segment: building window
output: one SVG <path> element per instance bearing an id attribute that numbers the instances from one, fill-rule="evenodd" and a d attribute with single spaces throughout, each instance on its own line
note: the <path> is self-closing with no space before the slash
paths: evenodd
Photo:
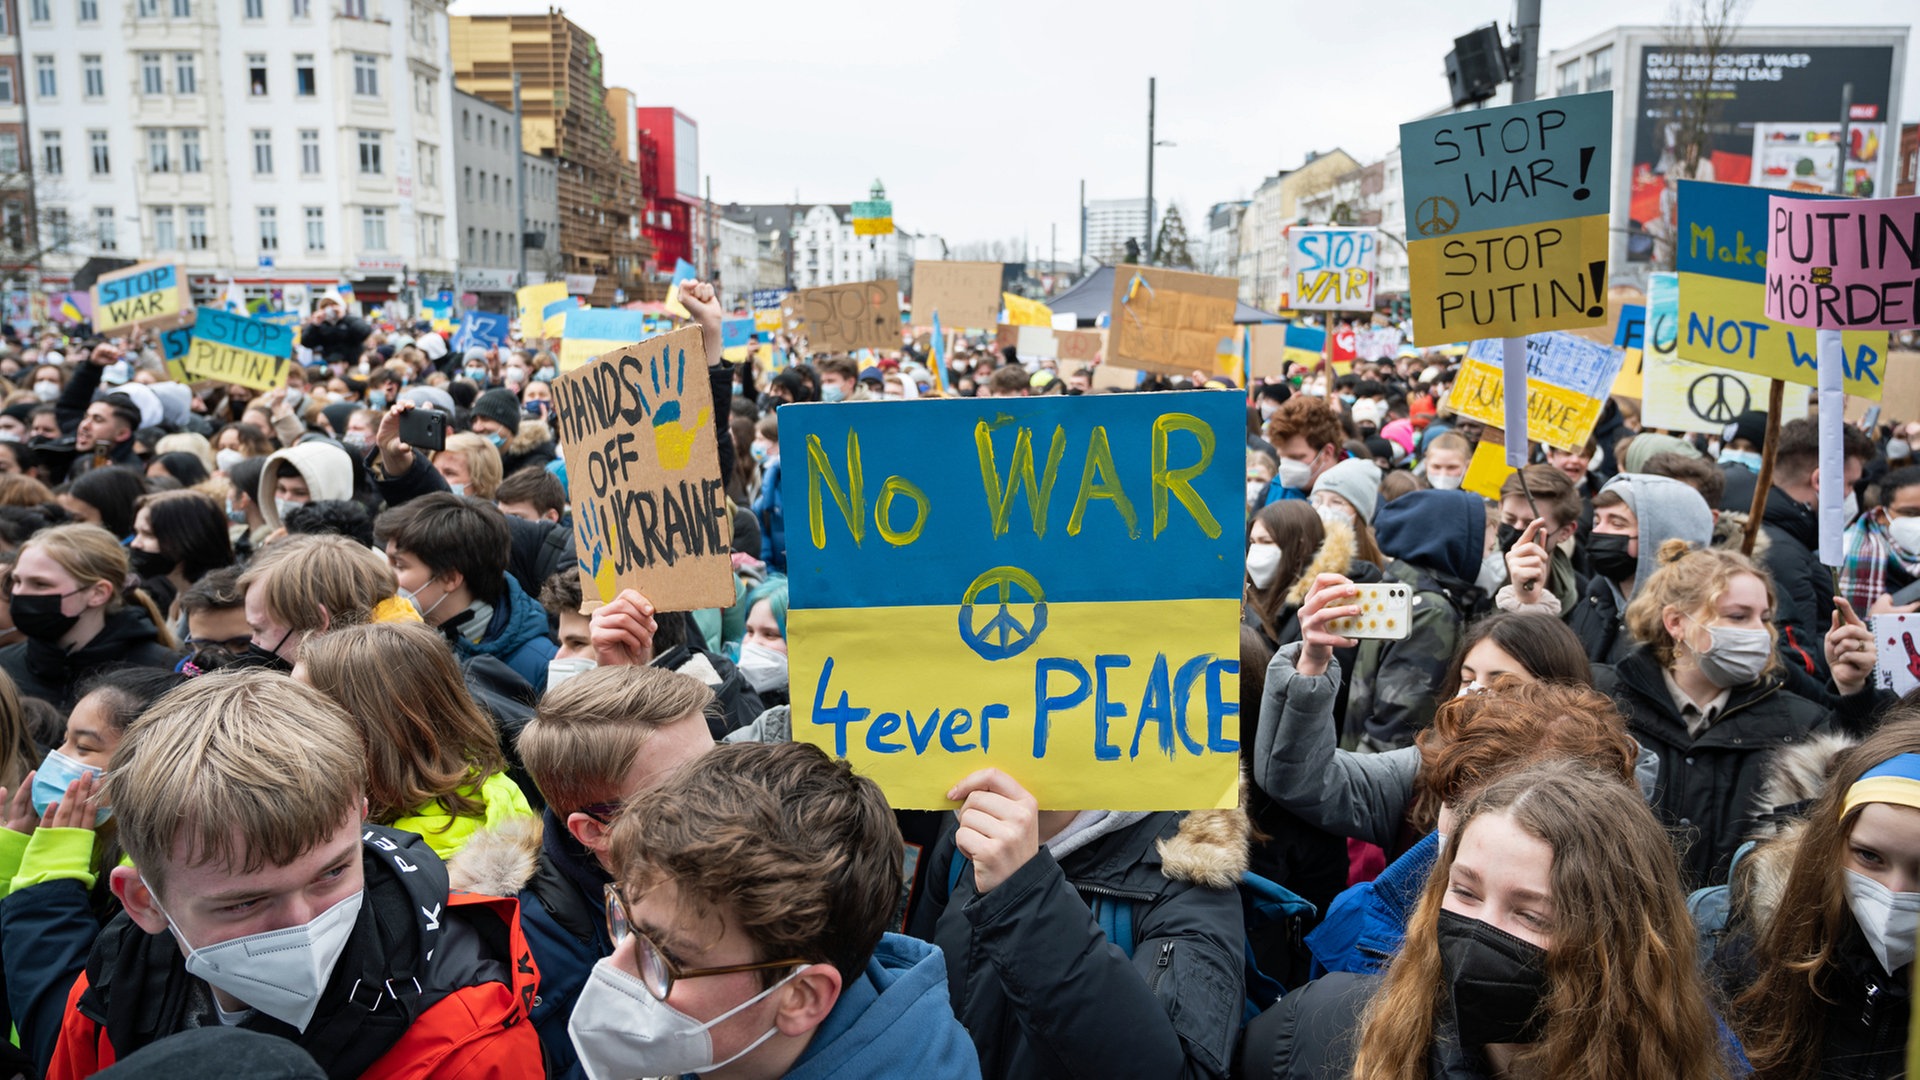
<path id="1" fill-rule="evenodd" d="M 463 168 L 463 197 L 467 199 L 471 200 L 473 193 L 473 169 L 469 166 Z"/>
<path id="2" fill-rule="evenodd" d="M 1610 89 L 1613 66 L 1613 46 L 1607 45 L 1589 55 L 1590 69 L 1586 90 L 1590 93 Z"/>
<path id="3" fill-rule="evenodd" d="M 188 250 L 206 251 L 209 245 L 207 225 L 207 212 L 205 206 L 188 206 L 184 210 Z"/>
<path id="4" fill-rule="evenodd" d="M 361 19 L 367 18 L 367 0 L 342 0 L 341 7 L 341 15 L 346 18 Z"/>
<path id="5" fill-rule="evenodd" d="M 371 54 L 355 53 L 353 59 L 354 94 L 358 96 L 378 96 L 379 92 L 378 63 L 377 58 Z"/>
<path id="6" fill-rule="evenodd" d="M 150 96 L 157 96 L 164 93 L 164 77 L 160 53 L 141 53 L 140 58 L 142 94 Z"/>
<path id="7" fill-rule="evenodd" d="M 180 130 L 181 173 L 196 174 L 203 171 L 201 133 L 199 129 L 189 128 Z"/>
<path id="8" fill-rule="evenodd" d="M 386 223 L 386 210 L 382 208 L 370 208 L 362 208 L 362 248 L 371 251 L 384 251 L 387 246 Z"/>
<path id="9" fill-rule="evenodd" d="M 256 97 L 265 96 L 268 92 L 267 60 L 264 54 L 248 54 L 247 58 L 249 94 Z"/>
<path id="10" fill-rule="evenodd" d="M 0 132 L 0 173 L 15 173 L 20 171 L 20 155 L 19 136 L 13 132 Z"/>
<path id="11" fill-rule="evenodd" d="M 89 145 L 91 173 L 97 176 L 104 176 L 110 172 L 109 136 L 107 131 L 100 130 L 89 131 Z"/>
<path id="12" fill-rule="evenodd" d="M 316 129 L 302 129 L 299 134 L 301 154 L 301 170 L 303 175 L 311 176 L 319 174 L 321 170 L 320 132 Z"/>
<path id="13" fill-rule="evenodd" d="M 305 207 L 305 246 L 308 251 L 323 251 L 325 247 L 325 212 L 323 207 Z"/>
<path id="14" fill-rule="evenodd" d="M 64 250 L 71 242 L 71 226 L 68 211 L 64 208 L 50 208 L 47 213 L 52 248 Z"/>
<path id="15" fill-rule="evenodd" d="M 243 18 L 250 20 L 260 20 L 264 18 L 264 0 L 245 0 L 243 7 Z"/>
<path id="16" fill-rule="evenodd" d="M 159 0 L 137 0 L 136 15 L 140 18 L 150 18 L 157 17 L 159 13 Z"/>
<path id="17" fill-rule="evenodd" d="M 310 0 L 291 0 L 291 17 L 298 20 L 310 18 Z"/>
<path id="18" fill-rule="evenodd" d="M 435 215 L 420 215 L 421 248 L 425 257 L 436 258 L 441 255 L 441 234 L 443 230 L 443 219 Z"/>
<path id="19" fill-rule="evenodd" d="M 359 130 L 358 137 L 359 172 L 363 175 L 383 175 L 381 136 L 378 131 Z"/>
<path id="20" fill-rule="evenodd" d="M 78 7 L 78 22 L 82 24 L 90 24 L 97 23 L 99 18 L 98 5 L 98 0 L 79 0 Z"/>
<path id="21" fill-rule="evenodd" d="M 25 215 L 23 207 L 19 201 L 9 199 L 0 210 L 0 232 L 4 232 L 6 243 L 13 251 L 25 248 Z"/>
<path id="22" fill-rule="evenodd" d="M 1560 64 L 1557 70 L 1556 94 L 1563 95 L 1579 93 L 1580 87 L 1580 74 L 1581 64 L 1580 60 L 1577 59 Z"/>
<path id="23" fill-rule="evenodd" d="M 177 250 L 178 246 L 172 207 L 155 207 L 153 211 L 153 223 L 154 245 L 157 250 Z"/>
<path id="24" fill-rule="evenodd" d="M 35 23 L 44 23 L 50 21 L 51 17 L 50 10 L 50 0 L 31 0 L 30 9 L 30 20 Z M 143 0 L 143 2 L 150 2 L 150 0 Z"/>
<path id="25" fill-rule="evenodd" d="M 296 54 L 294 58 L 297 96 L 311 97 L 316 95 L 316 78 L 313 54 Z"/>
<path id="26" fill-rule="evenodd" d="M 54 57 L 50 55 L 37 55 L 34 59 L 37 95 L 42 99 L 50 99 L 57 95 L 57 76 Z"/>
<path id="27" fill-rule="evenodd" d="M 462 124 L 462 136 L 463 140 L 471 140 L 470 120 L 471 118 L 468 111 L 463 109 L 461 114 Z"/>
<path id="28" fill-rule="evenodd" d="M 191 0 L 172 0 L 171 9 L 173 18 L 191 18 Z"/>
<path id="29" fill-rule="evenodd" d="M 466 232 L 466 240 L 465 247 L 467 262 L 477 262 L 476 247 L 476 229 L 472 226 L 468 226 Z"/>
<path id="30" fill-rule="evenodd" d="M 114 211 L 107 207 L 95 207 L 93 213 L 96 248 L 103 252 L 111 252 L 117 250 L 117 231 Z"/>
<path id="31" fill-rule="evenodd" d="M 0 104 L 11 104 L 15 102 L 14 78 L 14 71 L 11 65 L 0 64 Z"/>
<path id="32" fill-rule="evenodd" d="M 418 157 L 421 183 L 424 188 L 430 189 L 437 188 L 438 156 L 437 146 L 421 142 L 418 146 Z"/>
<path id="33" fill-rule="evenodd" d="M 169 172 L 169 139 L 167 130 L 162 128 L 147 129 L 146 135 L 148 163 L 150 172 L 157 173 Z"/>
<path id="34" fill-rule="evenodd" d="M 189 95 L 197 93 L 197 59 L 194 53 L 176 53 L 174 57 L 175 67 L 175 90 L 176 94 Z"/>
<path id="35" fill-rule="evenodd" d="M 270 175 L 273 171 L 271 131 L 267 129 L 254 129 L 251 134 L 253 153 L 253 172 L 258 175 Z"/>
<path id="36" fill-rule="evenodd" d="M 61 133 L 57 131 L 42 131 L 43 151 L 43 172 L 52 176 L 64 175 L 64 164 Z"/>
<path id="37" fill-rule="evenodd" d="M 498 173 L 492 177 L 492 187 L 493 201 L 497 203 L 501 201 L 501 177 Z"/>
<path id="38" fill-rule="evenodd" d="M 104 97 L 104 73 L 102 57 L 96 54 L 90 54 L 81 56 L 83 80 L 83 94 L 87 99 L 96 100 Z"/>
<path id="39" fill-rule="evenodd" d="M 257 216 L 259 235 L 259 251 L 276 251 L 278 246 L 277 221 L 277 209 L 273 207 L 258 207 Z"/>

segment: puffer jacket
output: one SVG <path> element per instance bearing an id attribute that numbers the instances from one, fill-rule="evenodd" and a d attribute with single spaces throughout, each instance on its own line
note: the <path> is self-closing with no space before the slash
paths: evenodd
<path id="1" fill-rule="evenodd" d="M 558 646 L 551 636 L 545 610 L 530 597 L 512 574 L 504 575 L 505 590 L 494 606 L 491 618 L 479 641 L 475 642 L 463 633 L 452 629 L 457 624 L 451 620 L 441 627 L 459 657 L 490 656 L 498 658 L 529 684 L 537 694 L 545 690 L 548 663 L 556 656 Z"/>
<path id="2" fill-rule="evenodd" d="M 949 891 L 950 863 L 958 857 L 951 820 L 933 849 L 923 897 L 910 916 L 909 932 L 940 947 L 946 956 L 953 1007 L 979 1050 L 983 1075 L 1001 1078 L 1082 1076 L 1225 1077 L 1244 1003 L 1245 924 L 1237 884 L 1246 867 L 1245 832 L 1221 829 L 1205 815 L 1185 837 L 1182 815 L 1114 813 L 1084 829 L 1058 860 L 1047 845 L 989 894 L 978 893 L 970 867 L 963 864 Z M 1135 950 L 1131 959 L 1105 937 L 1090 908 L 1092 895 L 1132 901 Z M 1239 835 L 1238 845 L 1213 839 Z"/>

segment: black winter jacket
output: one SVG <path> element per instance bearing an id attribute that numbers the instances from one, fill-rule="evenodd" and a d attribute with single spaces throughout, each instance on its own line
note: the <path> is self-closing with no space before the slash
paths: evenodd
<path id="1" fill-rule="evenodd" d="M 1769 493 L 1762 524 L 1770 543 L 1761 559 L 1779 592 L 1775 623 L 1779 630 L 1781 662 L 1797 667 L 1822 683 L 1830 677 L 1822 646 L 1833 615 L 1834 576 L 1818 559 L 1819 525 L 1816 513 L 1776 486 Z"/>
<path id="2" fill-rule="evenodd" d="M 357 363 L 362 349 L 373 328 L 365 319 L 350 315 L 331 322 L 309 324 L 302 332 L 301 345 L 320 354 L 326 363 L 341 362 L 351 365 Z"/>
<path id="3" fill-rule="evenodd" d="M 1362 1031 L 1361 1020 L 1371 996 L 1379 990 L 1385 976 L 1334 972 L 1295 990 L 1249 1023 L 1244 1036 L 1235 1075 L 1250 1080 L 1343 1080 L 1351 1075 Z M 1443 1006 L 1444 1014 L 1436 1018 L 1426 1075 L 1433 1080 L 1491 1080 L 1492 1072 L 1479 1048 L 1462 1047 L 1458 1040 L 1450 1006 Z"/>
<path id="4" fill-rule="evenodd" d="M 1615 595 L 1615 586 L 1605 578 L 1595 575 L 1589 579 L 1577 602 L 1571 610 L 1562 613 L 1562 617 L 1580 640 L 1590 662 L 1597 664 L 1617 664 L 1636 646 L 1624 627 L 1622 610 Z"/>
<path id="5" fill-rule="evenodd" d="M 1059 863 L 1045 847 L 990 894 L 978 894 L 970 867 L 964 868 L 949 896 L 949 864 L 957 857 L 950 820 L 930 856 L 924 898 L 912 912 L 908 932 L 938 945 L 945 954 L 952 1005 L 980 1052 L 982 1075 L 998 1078 L 1109 1077 L 1226 1077 L 1243 1007 L 1245 926 L 1238 891 L 1169 878 L 1159 841 L 1172 841 L 1181 830 L 1182 815 L 1157 812 L 1073 850 Z M 1131 960 L 1101 932 L 1085 896 L 1104 895 L 1134 901 L 1135 952 Z M 1230 856 L 1236 867 L 1244 866 L 1244 852 Z"/>
<path id="6" fill-rule="evenodd" d="M 102 667 L 115 664 L 171 669 L 180 656 L 155 641 L 156 628 L 144 609 L 129 604 L 108 616 L 99 635 L 69 654 L 56 645 L 31 638 L 0 649 L 0 669 L 13 679 L 21 697 L 38 697 L 50 703 L 64 715 L 74 706 L 76 685 Z"/>

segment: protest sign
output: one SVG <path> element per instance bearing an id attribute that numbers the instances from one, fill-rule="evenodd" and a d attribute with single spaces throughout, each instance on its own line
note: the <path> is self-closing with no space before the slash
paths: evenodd
<path id="1" fill-rule="evenodd" d="M 1920 325 L 1920 196 L 1881 199 L 1817 201 L 1795 196 L 1770 196 L 1765 288 L 1767 318 L 1822 330 L 1900 330 Z"/>
<path id="2" fill-rule="evenodd" d="M 719 467 L 714 412 L 700 327 L 689 327 L 636 344 L 630 343 L 592 359 L 552 382 L 555 421 L 564 454 L 583 593 L 591 607 L 609 601 L 622 589 L 638 589 L 662 612 L 731 605 L 734 599 L 730 557 L 731 521 Z"/>
<path id="3" fill-rule="evenodd" d="M 1624 304 L 1618 307 L 1614 346 L 1623 350 L 1623 364 L 1621 373 L 1615 382 L 1612 392 L 1614 396 L 1638 399 L 1643 395 L 1643 345 L 1646 334 L 1646 309 L 1644 304 Z"/>
<path id="4" fill-rule="evenodd" d="M 1501 487 L 1518 470 L 1506 461 L 1504 432 L 1496 428 L 1487 428 L 1478 442 L 1462 480 L 1461 488 L 1497 502 L 1501 497 Z"/>
<path id="5" fill-rule="evenodd" d="M 1447 115 L 1400 126 L 1415 345 L 1424 345 L 1598 325 L 1606 320 L 1606 298 L 1612 95 L 1602 92 Z"/>
<path id="6" fill-rule="evenodd" d="M 1012 293 L 1002 293 L 1001 297 L 1007 316 L 1008 323 L 1014 326 L 1051 328 L 1053 317 L 1051 309 L 1043 303 L 1022 297 Z"/>
<path id="7" fill-rule="evenodd" d="M 531 340 L 543 336 L 544 314 L 546 307 L 553 302 L 564 299 L 567 295 L 565 281 L 553 281 L 541 284 L 522 287 L 516 290 L 521 337 L 525 340 Z"/>
<path id="8" fill-rule="evenodd" d="M 748 345 L 752 336 L 756 332 L 756 323 L 753 316 L 723 319 L 722 326 L 722 348 L 744 347 Z"/>
<path id="9" fill-rule="evenodd" d="M 599 308 L 580 308 L 566 315 L 566 334 L 561 340 L 557 358 L 559 369 L 562 373 L 578 368 L 600 355 L 614 351 L 649 337 L 645 318 L 641 312 Z"/>
<path id="10" fill-rule="evenodd" d="M 780 309 L 776 307 L 771 309 L 756 310 L 753 317 L 755 332 L 763 334 L 776 334 L 782 329 L 782 321 Z"/>
<path id="11" fill-rule="evenodd" d="M 202 307 L 196 311 L 190 346 L 184 361 L 185 371 L 195 380 L 211 380 L 240 385 L 263 391 L 273 390 L 286 384 L 294 336 L 291 328 L 271 324 L 216 308 Z"/>
<path id="12" fill-rule="evenodd" d="M 1682 290 L 1676 273 L 1649 274 L 1644 334 L 1642 428 L 1720 435 L 1747 410 L 1768 408 L 1769 378 L 1687 361 L 1677 355 Z M 1804 416 L 1808 410 L 1805 389 L 1783 396 L 1783 420 Z"/>
<path id="13" fill-rule="evenodd" d="M 1403 331 L 1396 327 L 1360 327 L 1354 331 L 1355 351 L 1358 359 L 1371 361 L 1390 360 L 1397 358 L 1404 339 Z"/>
<path id="14" fill-rule="evenodd" d="M 1056 331 L 1054 333 L 1059 360 L 1063 362 L 1092 362 L 1097 360 L 1102 347 L 1103 334 L 1097 330 Z"/>
<path id="15" fill-rule="evenodd" d="M 1869 617 L 1876 648 L 1875 687 L 1902 696 L 1920 687 L 1920 614 L 1884 614 Z"/>
<path id="16" fill-rule="evenodd" d="M 1052 358 L 1057 358 L 1057 341 L 1055 333 L 1050 327 L 1023 325 L 1018 327 L 1018 333 L 1016 341 L 1016 357 L 1021 360 Z"/>
<path id="17" fill-rule="evenodd" d="M 582 309 L 582 305 L 577 297 L 568 295 L 549 302 L 542 310 L 542 336 L 549 339 L 562 339 L 565 335 L 567 320 L 572 313 Z"/>
<path id="18" fill-rule="evenodd" d="M 1035 795 L 1042 809 L 1166 810 L 1234 806 L 1237 801 L 1238 608 L 1243 562 L 1245 396 L 1238 391 L 1181 393 L 787 406 L 780 431 L 788 523 L 790 680 L 794 739 L 818 744 L 877 781 L 895 808 L 946 808 L 945 791 L 975 768 L 1001 767 Z"/>
<path id="19" fill-rule="evenodd" d="M 187 368 L 185 361 L 191 349 L 193 336 L 193 322 L 159 332 L 159 337 L 163 361 L 170 380 L 184 384 L 192 382 L 194 378 Z"/>
<path id="20" fill-rule="evenodd" d="M 1379 233 L 1372 228 L 1319 227 L 1295 226 L 1288 230 L 1289 251 L 1288 262 L 1289 278 L 1292 284 L 1292 307 L 1299 310 L 1372 312 Z"/>
<path id="21" fill-rule="evenodd" d="M 690 320 L 692 315 L 679 298 L 679 290 L 681 286 L 696 279 L 698 275 L 697 268 L 685 258 L 677 259 L 663 306 L 668 313 L 680 319 Z"/>
<path id="22" fill-rule="evenodd" d="M 1817 363 L 1812 331 L 1763 315 L 1767 302 L 1767 217 L 1770 194 L 1765 188 L 1680 180 L 1675 269 L 1678 273 L 1677 354 L 1679 359 L 1809 385 L 1817 383 Z M 1843 335 L 1845 392 L 1876 400 L 1881 396 L 1887 341 L 1885 332 L 1850 331 Z"/>
<path id="23" fill-rule="evenodd" d="M 814 352 L 851 352 L 863 348 L 887 351 L 899 351 L 903 341 L 899 321 L 898 289 L 896 280 L 889 279 L 796 290 L 781 306 L 787 331 L 805 336 Z"/>
<path id="24" fill-rule="evenodd" d="M 1583 447 L 1592 432 L 1623 362 L 1620 350 L 1566 333 L 1531 334 L 1525 339 L 1527 374 L 1527 438 L 1563 449 Z M 1502 346 L 1498 339 L 1472 342 L 1446 402 L 1458 414 L 1494 427 L 1506 428 Z"/>
<path id="25" fill-rule="evenodd" d="M 784 288 L 758 289 L 752 290 L 750 296 L 751 306 L 756 312 L 778 308 L 783 300 L 792 290 Z"/>
<path id="26" fill-rule="evenodd" d="M 193 310 L 185 276 L 177 264 L 142 263 L 100 276 L 92 288 L 93 321 L 95 332 L 102 334 L 117 334 L 145 327 L 176 327 L 193 322 Z"/>
<path id="27" fill-rule="evenodd" d="M 1156 373 L 1177 374 L 1213 370 L 1219 339 L 1232 336 L 1238 285 L 1237 279 L 1148 267 L 1121 267 L 1114 275 L 1115 286 L 1110 308 L 1108 361 L 1127 367 Z"/>
<path id="28" fill-rule="evenodd" d="M 984 330 L 996 325 L 1000 306 L 1003 265 L 995 262 L 915 261 L 913 268 L 912 323 L 919 326 L 931 325 L 933 313 L 939 312 L 943 326 L 949 329 Z"/>
<path id="29" fill-rule="evenodd" d="M 509 321 L 506 315 L 475 311 L 468 311 L 463 314 L 459 330 L 452 343 L 453 348 L 462 350 L 475 347 L 492 349 L 501 346 L 506 342 L 509 332 Z"/>

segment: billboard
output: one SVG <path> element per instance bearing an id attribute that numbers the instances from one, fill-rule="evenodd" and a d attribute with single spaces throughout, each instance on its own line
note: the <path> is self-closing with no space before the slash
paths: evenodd
<path id="1" fill-rule="evenodd" d="M 1863 197 L 1888 194 L 1897 140 L 1888 129 L 1894 46 L 1735 46 L 1727 47 L 1710 62 L 1702 49 L 1654 44 L 1641 48 L 1631 167 L 1629 262 L 1652 261 L 1657 243 L 1671 243 L 1676 233 L 1677 179 L 1691 179 L 1760 186 L 1788 192 L 1833 193 L 1837 171 L 1845 171 L 1847 193 Z M 1685 113 L 1702 84 L 1711 98 L 1699 136 L 1690 138 Z M 1852 121 L 1844 156 L 1839 141 L 1843 85 L 1853 83 Z"/>
<path id="2" fill-rule="evenodd" d="M 676 192 L 682 200 L 698 200 L 700 196 L 700 172 L 698 160 L 698 143 L 697 126 L 693 120 L 676 111 L 673 116 L 674 179 Z"/>

